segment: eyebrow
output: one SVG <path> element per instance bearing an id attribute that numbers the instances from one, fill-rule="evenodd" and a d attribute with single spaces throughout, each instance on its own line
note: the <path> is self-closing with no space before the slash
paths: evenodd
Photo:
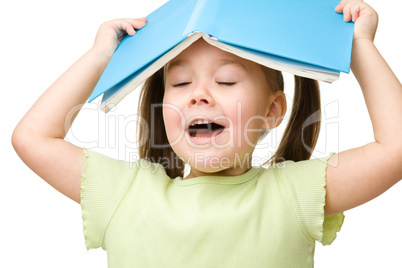
<path id="1" fill-rule="evenodd" d="M 167 63 L 166 65 L 166 69 L 168 70 L 173 67 L 182 65 L 182 64 L 186 62 L 187 61 L 183 60 L 179 59 L 180 60 L 173 60 Z"/>
<path id="2" fill-rule="evenodd" d="M 225 58 L 221 59 L 219 59 L 218 62 L 219 66 L 230 65 L 234 65 L 241 68 L 245 70 L 247 70 L 247 69 L 242 63 L 238 61 Z"/>

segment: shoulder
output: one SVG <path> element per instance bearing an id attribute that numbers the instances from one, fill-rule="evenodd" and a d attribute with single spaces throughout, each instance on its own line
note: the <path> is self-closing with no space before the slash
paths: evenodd
<path id="1" fill-rule="evenodd" d="M 325 199 L 326 173 L 328 160 L 331 156 L 331 155 L 324 158 L 306 160 L 297 162 L 291 161 L 286 161 L 273 166 L 278 179 L 286 190 L 286 193 L 294 206 L 300 207 L 304 204 L 310 202 L 325 205 Z"/>
<path id="2" fill-rule="evenodd" d="M 94 151 L 84 149 L 85 155 L 84 165 L 82 175 L 82 180 L 81 184 L 82 192 L 86 189 L 97 189 L 114 195 L 118 191 L 121 195 L 128 190 L 128 188 L 135 186 L 138 187 L 142 184 L 146 187 L 153 183 L 164 181 L 170 181 L 170 179 L 167 175 L 164 168 L 159 164 L 141 159 L 134 161 L 119 160 Z"/>
<path id="3" fill-rule="evenodd" d="M 84 234 L 87 248 L 95 248 L 103 246 L 104 239 L 104 235 L 113 216 L 120 205 L 123 199 L 148 193 L 155 189 L 155 185 L 163 185 L 161 182 L 169 183 L 170 179 L 166 174 L 162 166 L 146 160 L 139 160 L 132 162 L 118 160 L 91 150 L 84 149 L 85 158 L 81 184 L 81 205 L 84 229 Z"/>
<path id="4" fill-rule="evenodd" d="M 293 161 L 285 161 L 281 163 L 276 164 L 273 166 L 280 178 L 290 183 L 301 183 L 305 184 L 309 182 L 313 184 L 319 182 L 325 181 L 327 169 L 328 161 L 333 154 L 322 158 L 318 158 L 300 161 L 295 162 Z"/>
<path id="5" fill-rule="evenodd" d="M 330 244 L 335 238 L 343 223 L 344 218 L 343 214 L 338 214 L 331 218 L 324 218 L 324 212 L 326 192 L 326 178 L 328 161 L 333 154 L 326 157 L 295 162 L 293 161 L 287 161 L 274 165 L 273 167 L 281 184 L 284 186 L 286 194 L 292 206 L 301 228 L 308 239 L 320 241 L 324 244 Z"/>
<path id="6" fill-rule="evenodd" d="M 88 149 L 84 149 L 85 158 L 84 167 L 84 172 L 90 170 L 93 172 L 100 174 L 107 174 L 124 176 L 125 175 L 134 175 L 139 172 L 144 173 L 148 173 L 158 175 L 162 175 L 166 173 L 163 167 L 159 164 L 151 162 L 147 160 L 141 159 L 134 161 L 129 161 L 116 159 L 108 156 Z"/>

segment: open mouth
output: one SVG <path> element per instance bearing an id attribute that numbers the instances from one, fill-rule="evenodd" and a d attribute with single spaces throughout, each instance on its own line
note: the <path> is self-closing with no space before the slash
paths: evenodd
<path id="1" fill-rule="evenodd" d="M 205 139 L 210 138 L 219 134 L 223 131 L 225 127 L 216 123 L 206 120 L 194 120 L 190 125 L 188 129 L 189 134 L 192 138 Z"/>

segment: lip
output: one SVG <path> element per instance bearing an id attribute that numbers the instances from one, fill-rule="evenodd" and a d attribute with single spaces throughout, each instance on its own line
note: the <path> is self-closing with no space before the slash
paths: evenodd
<path id="1" fill-rule="evenodd" d="M 213 120 L 209 118 L 206 116 L 195 116 L 189 120 L 186 126 L 185 131 L 188 138 L 193 144 L 202 145 L 213 143 L 217 137 L 218 137 L 224 132 L 227 127 L 226 125 L 221 123 L 222 122 L 217 122 L 217 120 Z M 210 137 L 202 138 L 196 138 L 191 136 L 190 133 L 189 129 L 192 123 L 199 120 L 206 120 L 211 123 L 219 124 L 219 125 L 223 126 L 223 130 L 221 131 L 217 134 Z"/>
<path id="2" fill-rule="evenodd" d="M 204 145 L 212 143 L 214 143 L 216 139 L 217 138 L 225 131 L 226 127 L 218 134 L 210 136 L 212 137 L 200 138 L 196 138 L 191 136 L 187 128 L 185 132 L 188 139 L 189 140 L 194 144 L 200 145 Z"/>
<path id="3" fill-rule="evenodd" d="M 211 119 L 205 116 L 198 116 L 190 119 L 186 125 L 185 129 L 187 133 L 189 130 L 189 128 L 193 122 L 200 120 L 207 120 L 208 122 L 217 124 L 223 126 L 225 129 L 226 127 L 226 125 Z"/>

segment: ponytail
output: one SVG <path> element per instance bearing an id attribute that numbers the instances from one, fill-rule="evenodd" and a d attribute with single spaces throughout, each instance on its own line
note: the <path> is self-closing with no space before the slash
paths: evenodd
<path id="1" fill-rule="evenodd" d="M 298 161 L 310 159 L 317 142 L 320 129 L 321 110 L 320 109 L 320 95 L 318 82 L 314 80 L 297 76 L 295 76 L 295 90 L 291 115 L 283 137 L 275 155 L 268 161 L 273 164 L 288 160 Z"/>

